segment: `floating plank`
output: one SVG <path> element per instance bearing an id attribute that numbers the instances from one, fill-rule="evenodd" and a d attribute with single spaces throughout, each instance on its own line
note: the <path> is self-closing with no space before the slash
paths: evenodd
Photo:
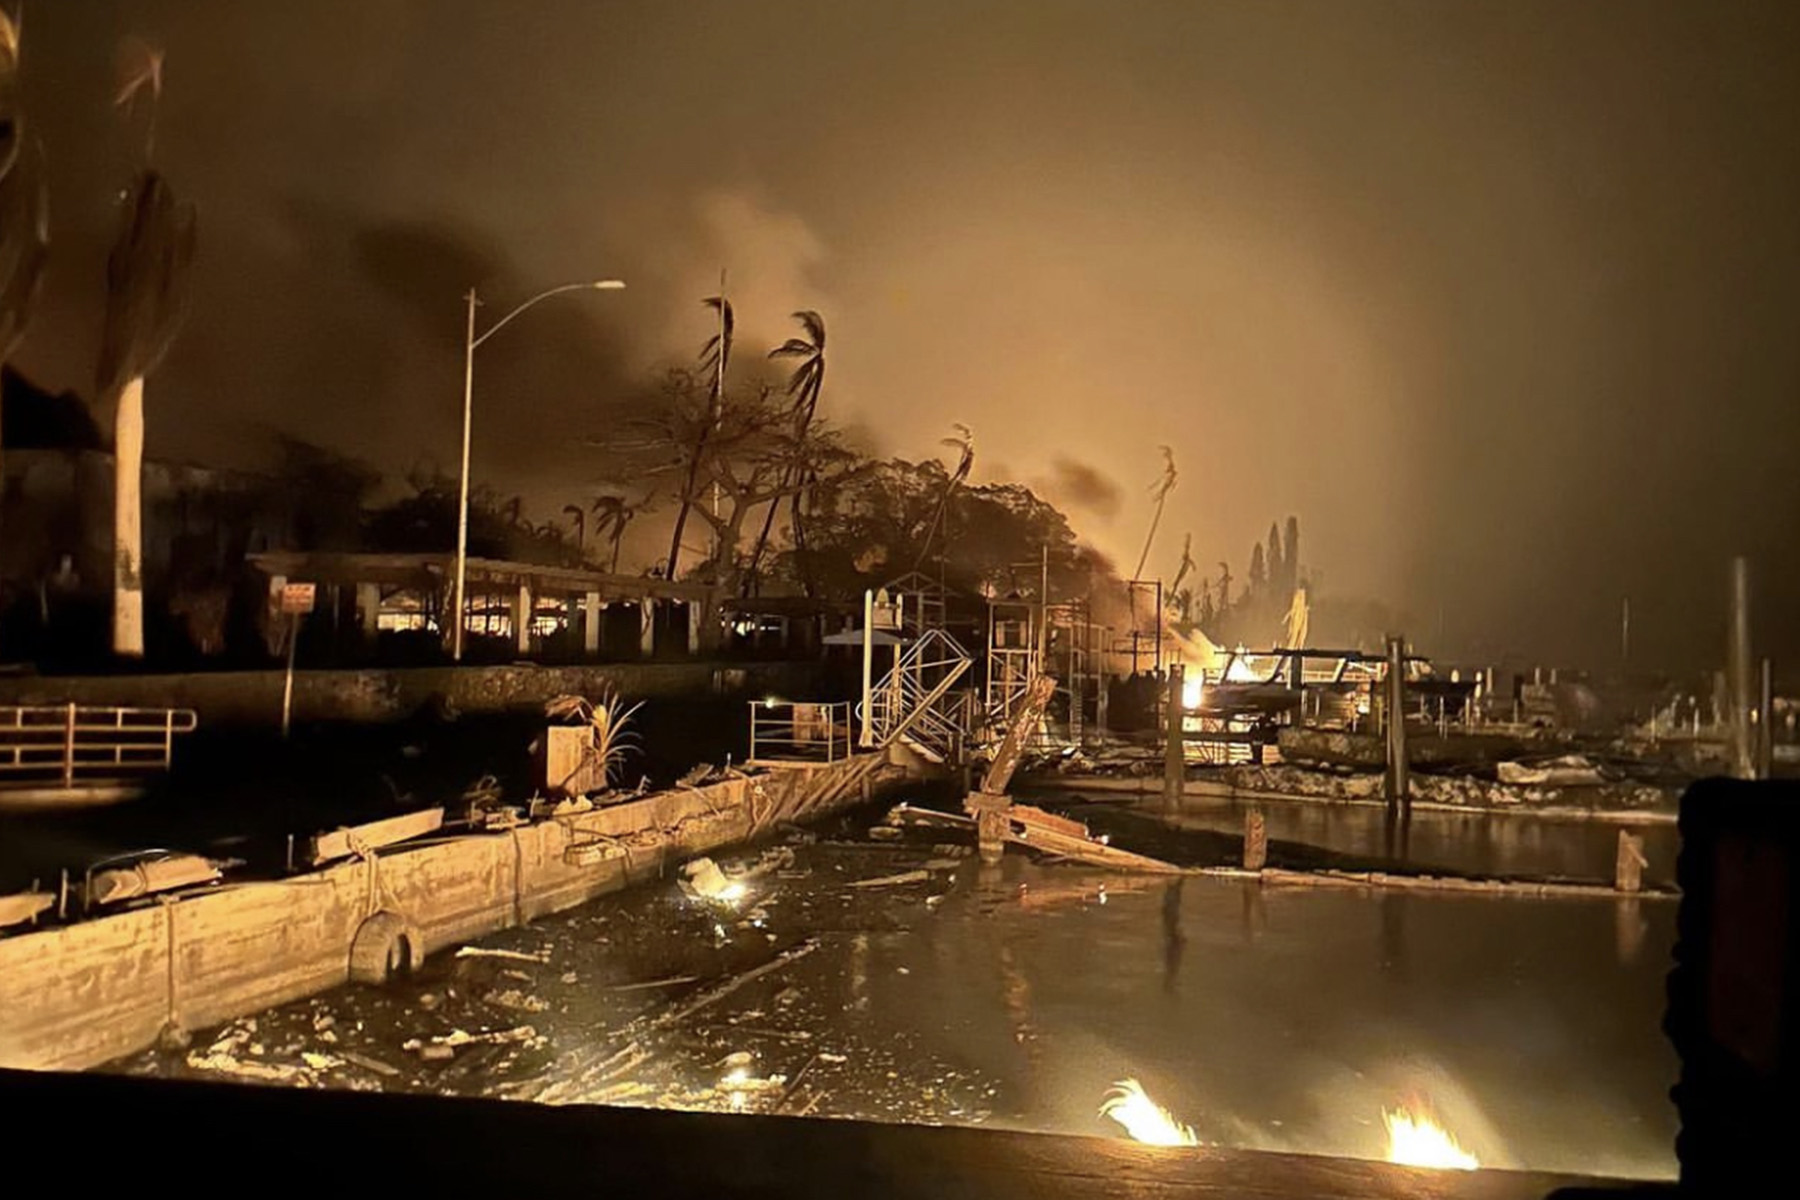
<path id="1" fill-rule="evenodd" d="M 310 841 L 305 862 L 314 866 L 353 855 L 363 850 L 372 850 L 441 829 L 445 810 L 437 807 L 316 835 Z"/>
<path id="2" fill-rule="evenodd" d="M 920 869 L 879 877 L 852 881 L 846 885 L 851 888 L 868 889 L 911 884 L 930 881 L 932 877 L 929 871 Z"/>
<path id="3" fill-rule="evenodd" d="M 56 893 L 34 892 L 25 892 L 0 897 L 0 928 L 22 923 L 31 920 L 54 906 L 57 899 Z"/>
<path id="4" fill-rule="evenodd" d="M 1020 829 L 1009 826 L 1006 842 L 1091 865 L 1113 869 L 1151 873 L 1182 874 L 1182 868 L 1167 862 L 1115 848 L 1088 837 L 1077 837 L 1048 828 L 1027 825 Z"/>

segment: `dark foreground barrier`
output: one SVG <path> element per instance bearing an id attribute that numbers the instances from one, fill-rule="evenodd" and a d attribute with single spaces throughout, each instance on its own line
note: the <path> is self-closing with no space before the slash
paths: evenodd
<path id="1" fill-rule="evenodd" d="M 398 1195 L 706 1197 L 969 1200 L 1153 1197 L 1368 1200 L 1536 1200 L 1546 1196 L 1632 1195 L 1632 1189 L 1547 1175 L 1505 1172 L 1434 1172 L 1358 1161 L 1250 1152 L 1160 1149 L 1123 1141 L 981 1130 L 794 1118 L 715 1115 L 176 1082 L 106 1076 L 39 1075 L 0 1071 L 0 1110 L 6 1111 L 9 1142 L 17 1146 L 65 1146 L 70 1135 L 104 1139 L 104 1164 L 68 1163 L 60 1177 L 92 1184 L 148 1179 L 172 1172 L 230 1194 L 285 1175 L 331 1193 L 365 1195 L 390 1187 Z"/>
<path id="2" fill-rule="evenodd" d="M 1709 780 L 1690 787 L 1681 805 L 1678 880 L 1683 891 L 1666 1027 L 1682 1062 L 1680 1081 L 1673 1094 L 1683 1124 L 1676 1146 L 1683 1188 L 1701 1195 L 1794 1194 L 1793 1136 L 1800 1127 L 1800 785 Z"/>

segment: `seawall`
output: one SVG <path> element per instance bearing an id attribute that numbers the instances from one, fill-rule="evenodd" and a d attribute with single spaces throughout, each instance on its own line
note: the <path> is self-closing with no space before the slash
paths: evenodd
<path id="1" fill-rule="evenodd" d="M 423 959 L 426 955 L 657 877 L 680 860 L 754 838 L 780 822 L 811 818 L 851 805 L 868 793 L 923 776 L 921 764 L 907 756 L 862 755 L 828 768 L 743 774 L 711 785 L 675 789 L 590 812 L 544 820 L 502 831 L 399 844 L 292 878 L 220 886 L 82 922 L 0 938 L 0 1067 L 82 1070 L 148 1047 L 167 1031 L 200 1029 Z"/>

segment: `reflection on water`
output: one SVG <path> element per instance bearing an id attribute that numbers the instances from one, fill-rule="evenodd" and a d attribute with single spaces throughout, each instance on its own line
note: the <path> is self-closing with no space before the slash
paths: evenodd
<path id="1" fill-rule="evenodd" d="M 1264 814 L 1273 864 L 1282 861 L 1282 843 L 1299 844 L 1363 858 L 1398 858 L 1420 869 L 1486 875 L 1550 876 L 1609 881 L 1614 877 L 1620 825 L 1607 821 L 1565 821 L 1526 816 L 1415 810 L 1410 821 L 1390 828 L 1383 807 L 1265 801 L 1255 806 Z M 1678 838 L 1673 824 L 1631 826 L 1644 840 L 1645 884 L 1673 883 Z M 1248 805 L 1236 801 L 1190 806 L 1172 819 L 1176 828 L 1242 836 Z M 1117 806 L 1095 806 L 1074 815 L 1117 813 Z"/>
<path id="2" fill-rule="evenodd" d="M 1663 980 L 1673 936 L 1674 905 L 1662 902 L 1510 900 L 1330 890 L 1266 891 L 1254 883 L 1191 877 L 1157 889 L 1039 908 L 1006 903 L 980 917 L 947 909 L 932 939 L 977 938 L 1000 965 L 1001 995 L 984 994 L 991 971 L 952 970 L 926 981 L 930 1009 L 949 1019 L 999 1004 L 1030 1050 L 1011 1061 L 988 1046 L 956 1045 L 1000 1080 L 994 1121 L 1027 1128 L 1092 1133 L 1092 1100 L 1119 1078 L 1133 1075 L 1212 1144 L 1379 1158 L 1386 1151 L 1382 1112 L 1413 1101 L 1428 1104 L 1485 1165 L 1645 1176 L 1672 1174 L 1675 1116 L 1666 1096 L 1677 1066 L 1660 1030 Z M 1070 886 L 1082 872 L 1007 862 L 1007 870 L 1028 889 Z"/>
<path id="3" fill-rule="evenodd" d="M 796 845 L 795 870 L 757 884 L 765 921 L 728 924 L 721 944 L 716 913 L 689 905 L 674 886 L 647 887 L 483 940 L 548 962 L 434 956 L 423 975 L 386 989 L 349 988 L 257 1016 L 256 1039 L 277 1057 L 287 1045 L 382 1060 L 398 1073 L 363 1079 L 365 1085 L 456 1094 L 721 1108 L 720 1063 L 748 1054 L 758 1076 L 787 1083 L 758 1097 L 759 1109 L 852 1118 L 997 1125 L 1043 1132 L 1119 1136 L 1097 1106 L 1120 1080 L 1133 1079 L 1209 1144 L 1382 1159 L 1388 1151 L 1384 1112 L 1428 1112 L 1483 1164 L 1596 1174 L 1669 1176 L 1676 1119 L 1667 1095 L 1678 1065 L 1659 1028 L 1676 906 L 1662 900 L 1496 898 L 1440 893 L 1273 887 L 1235 878 L 1111 875 L 1008 857 L 992 867 L 964 857 L 903 888 L 846 887 L 940 857 L 936 849 L 839 843 Z M 534 1049 L 478 1045 L 435 1063 L 403 1048 L 436 1035 L 519 1026 L 518 991 L 542 998 L 530 1014 Z M 718 988 L 802 940 L 818 949 L 740 987 Z M 191 1074 L 182 1054 L 142 1056 L 127 1069 Z M 649 1019 L 692 1004 L 710 988 L 720 997 L 656 1034 Z M 326 1086 L 350 1086 L 353 1070 L 343 1065 L 322 1072 Z M 320 1043 L 326 1015 L 343 1041 Z M 687 978 L 697 990 L 643 986 Z"/>

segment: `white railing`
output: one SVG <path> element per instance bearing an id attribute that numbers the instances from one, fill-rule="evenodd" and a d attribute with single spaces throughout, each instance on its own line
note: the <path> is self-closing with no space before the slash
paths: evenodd
<path id="1" fill-rule="evenodd" d="M 791 702 L 766 700 L 751 702 L 749 764 L 754 765 L 828 765 L 848 759 L 853 751 L 853 732 L 851 724 L 851 706 L 848 702 L 828 703 Z"/>
<path id="2" fill-rule="evenodd" d="M 936 762 L 955 761 L 961 757 L 971 715 L 969 696 L 950 689 L 966 673 L 973 660 L 945 630 L 931 629 L 914 642 L 896 665 L 871 690 L 868 713 L 870 739 L 874 746 L 885 746 L 899 739 Z"/>
<path id="3" fill-rule="evenodd" d="M 171 763 L 174 737 L 195 730 L 198 718 L 193 710 L 180 709 L 80 706 L 70 705 L 0 707 L 0 786 L 64 786 L 167 770 Z"/>

